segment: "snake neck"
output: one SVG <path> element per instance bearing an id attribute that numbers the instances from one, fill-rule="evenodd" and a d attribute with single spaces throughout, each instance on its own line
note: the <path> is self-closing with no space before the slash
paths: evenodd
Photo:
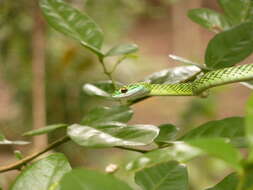
<path id="1" fill-rule="evenodd" d="M 152 96 L 193 96 L 193 88 L 192 84 L 194 83 L 180 83 L 178 84 L 150 84 L 146 87 L 151 90 L 150 91 L 149 95 Z"/>

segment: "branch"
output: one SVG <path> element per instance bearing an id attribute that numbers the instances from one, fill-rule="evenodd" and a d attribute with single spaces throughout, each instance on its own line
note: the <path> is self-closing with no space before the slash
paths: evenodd
<path id="1" fill-rule="evenodd" d="M 0 173 L 12 170 L 19 170 L 25 165 L 29 162 L 36 158 L 42 154 L 64 143 L 70 140 L 71 139 L 67 136 L 63 136 L 63 137 L 55 141 L 45 148 L 38 152 L 24 158 L 12 164 L 6 166 L 0 167 Z M 125 150 L 132 151 L 136 152 L 143 153 L 149 152 L 149 150 L 144 150 L 127 147 L 117 146 L 114 148 L 117 148 Z"/>
<path id="2" fill-rule="evenodd" d="M 12 170 L 18 170 L 22 168 L 22 166 L 31 161 L 42 154 L 62 144 L 70 140 L 71 139 L 67 136 L 63 136 L 63 137 L 55 141 L 49 145 L 45 148 L 38 152 L 26 157 L 23 159 L 19 160 L 19 161 L 12 164 L 6 166 L 0 167 L 0 173 Z"/>

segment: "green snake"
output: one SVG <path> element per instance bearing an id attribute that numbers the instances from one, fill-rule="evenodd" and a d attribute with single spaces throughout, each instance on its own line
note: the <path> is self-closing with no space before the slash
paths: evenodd
<path id="1" fill-rule="evenodd" d="M 118 89 L 113 93 L 112 97 L 116 99 L 135 99 L 148 96 L 198 96 L 202 94 L 208 89 L 214 87 L 230 83 L 240 82 L 244 81 L 253 80 L 253 64 L 247 64 L 225 68 L 220 69 L 207 72 L 199 76 L 197 76 L 195 80 L 191 82 L 187 82 L 174 84 L 154 84 L 146 82 L 142 82 L 130 84 L 122 87 Z"/>

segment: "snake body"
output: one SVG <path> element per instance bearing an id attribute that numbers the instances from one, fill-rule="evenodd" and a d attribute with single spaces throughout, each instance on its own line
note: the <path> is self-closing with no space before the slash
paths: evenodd
<path id="1" fill-rule="evenodd" d="M 153 84 L 145 82 L 135 83 L 127 85 L 116 90 L 113 95 L 113 98 L 117 98 L 120 99 L 125 98 L 129 99 L 134 98 L 138 98 L 148 96 L 196 96 L 200 95 L 205 91 L 210 88 L 230 83 L 240 82 L 244 81 L 253 80 L 253 64 L 248 64 L 244 65 L 236 66 L 211 71 L 207 72 L 202 75 L 198 77 L 192 82 L 179 83 L 175 84 Z"/>

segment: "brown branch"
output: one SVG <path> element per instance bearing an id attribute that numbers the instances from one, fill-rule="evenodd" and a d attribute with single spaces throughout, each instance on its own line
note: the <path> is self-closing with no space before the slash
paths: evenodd
<path id="1" fill-rule="evenodd" d="M 21 170 L 22 166 L 26 165 L 26 164 L 39 156 L 44 153 L 66 142 L 70 140 L 71 139 L 67 136 L 63 136 L 63 137 L 55 141 L 45 148 L 38 152 L 28 156 L 12 164 L 5 166 L 0 167 L 0 173 L 12 170 Z M 145 150 L 137 149 L 129 147 L 115 146 L 115 148 L 117 148 L 125 150 L 137 152 L 142 153 L 146 153 L 152 150 Z"/>
<path id="2" fill-rule="evenodd" d="M 12 170 L 20 170 L 22 167 L 24 165 L 31 161 L 42 154 L 62 144 L 70 140 L 71 139 L 67 136 L 63 136 L 63 137 L 55 141 L 49 145 L 45 148 L 38 152 L 28 156 L 23 159 L 19 160 L 19 161 L 12 164 L 6 166 L 0 167 L 0 173 Z"/>

